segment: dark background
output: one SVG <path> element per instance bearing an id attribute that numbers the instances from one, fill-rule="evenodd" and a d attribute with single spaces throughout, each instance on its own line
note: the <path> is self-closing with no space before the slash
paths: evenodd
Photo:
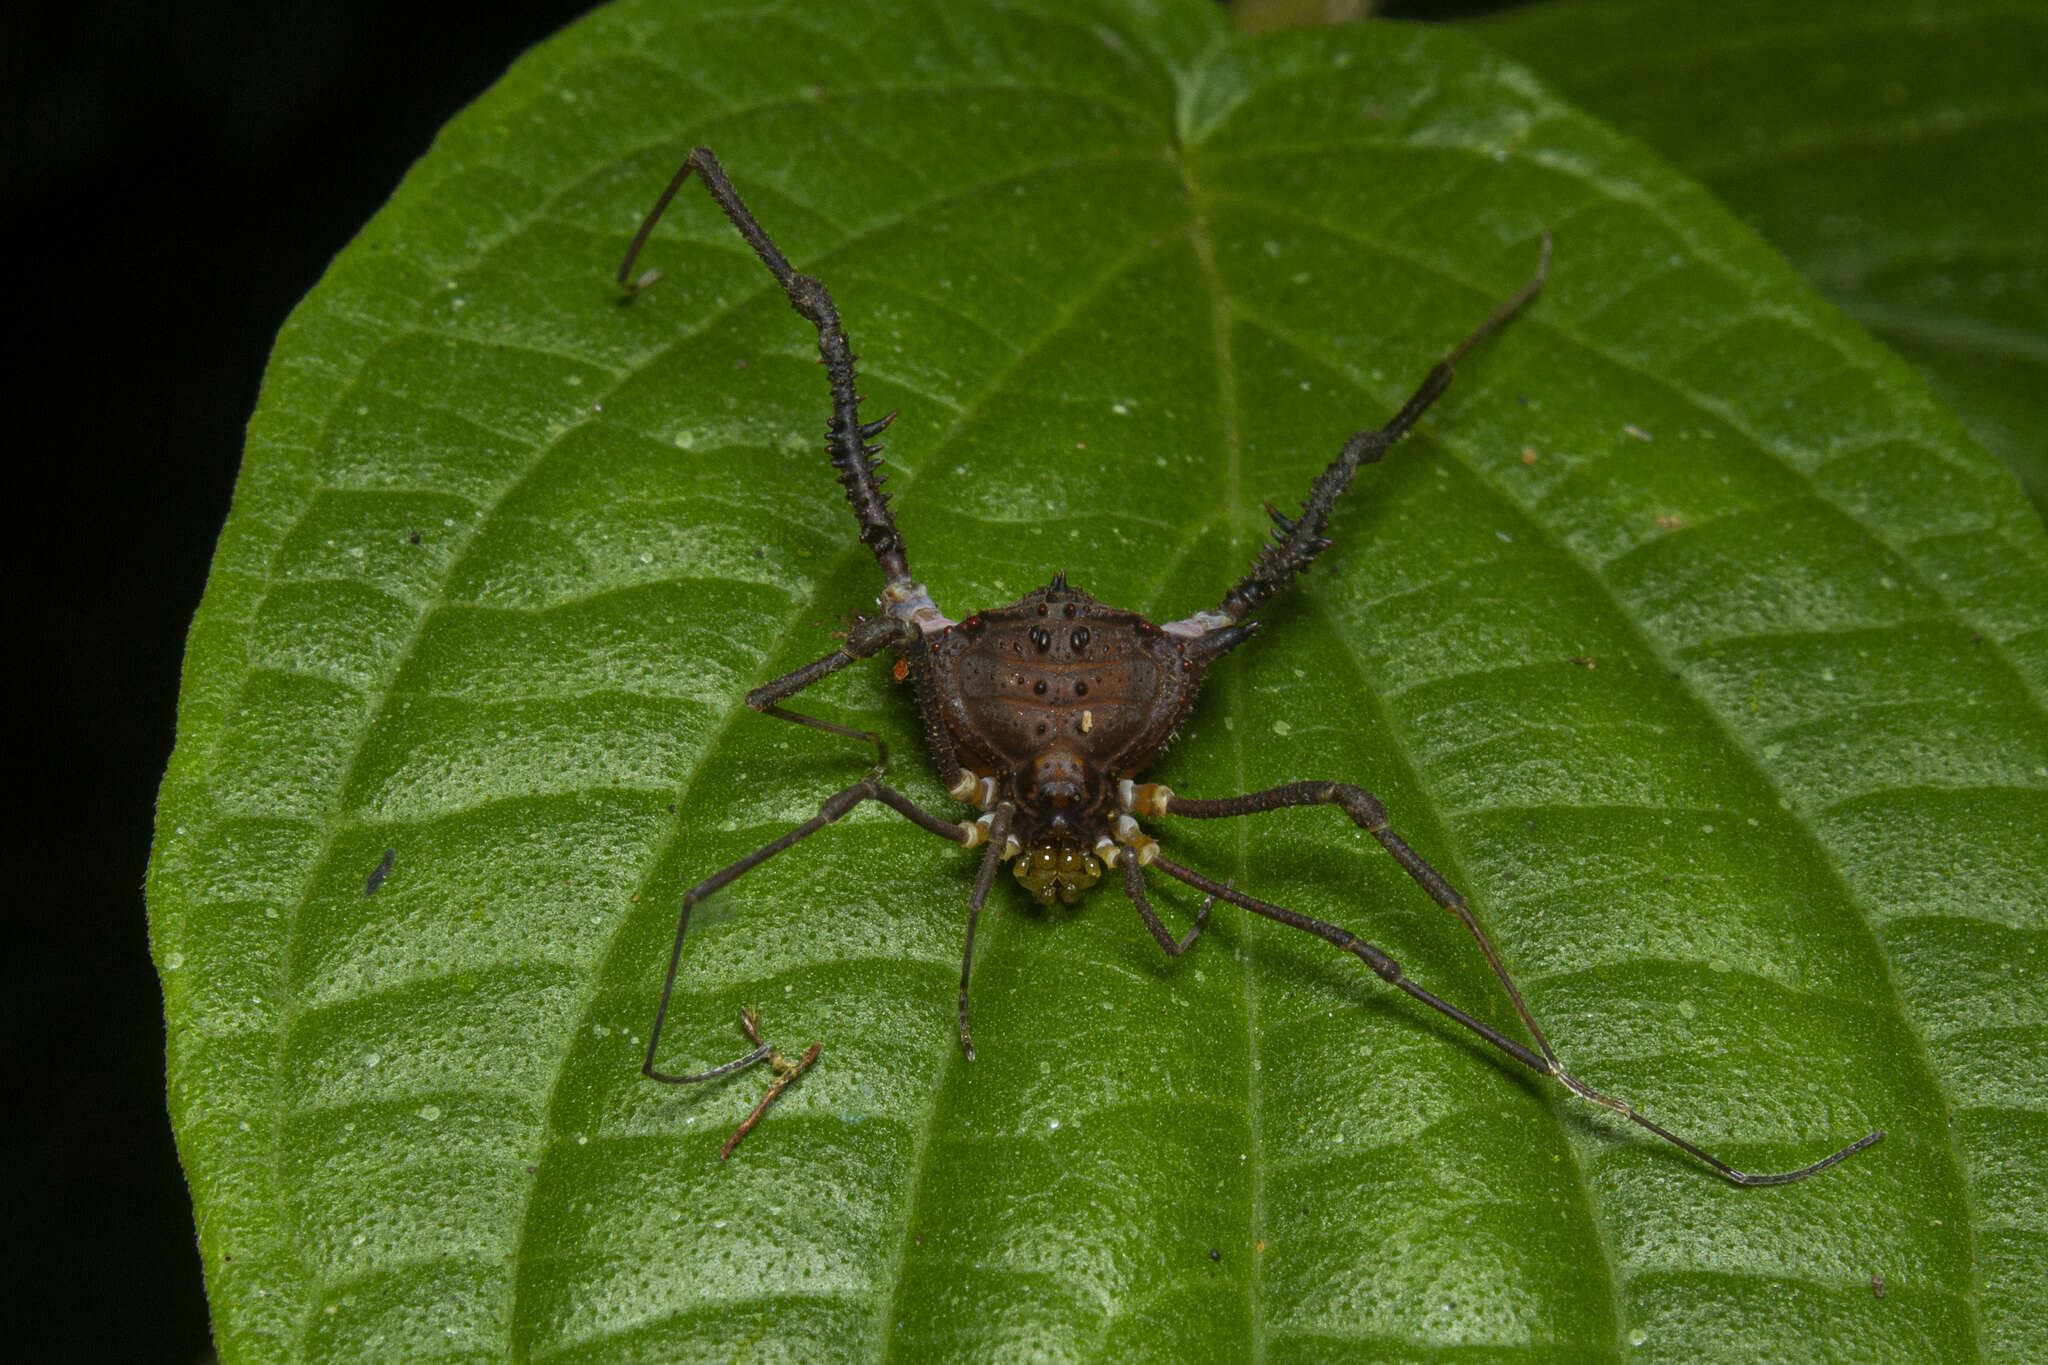
<path id="1" fill-rule="evenodd" d="M 287 314 L 450 118 L 515 59 L 587 7 L 569 0 L 457 5 L 319 0 L 295 4 L 8 6 L 0 25 L 0 381 L 8 426 L 19 625 L 9 632 L 31 696 L 10 741 L 17 870 L 0 1017 L 7 1041 L 9 1114 L 1 1139 L 16 1249 L 0 1289 L 4 1354 L 24 1361 L 206 1361 L 212 1354 L 190 1208 L 165 1116 L 161 998 L 147 946 L 142 886 L 157 787 L 170 752 L 183 641 L 224 515 L 270 342 Z M 1488 5 L 1387 5 L 1395 15 Z"/>
<path id="2" fill-rule="evenodd" d="M 518 56 L 587 8 L 573 0 L 521 0 L 464 6 L 318 0 L 292 4 L 9 6 L 0 22 L 0 389 L 5 395 L 22 621 L 16 658 L 37 699 L 13 727 L 17 892 L 6 953 L 3 1023 L 11 1071 L 4 1169 L 16 1203 L 0 1356 L 21 1361 L 202 1362 L 212 1351 L 190 1206 L 172 1145 L 164 1098 L 162 1001 L 147 945 L 142 889 L 157 787 L 170 752 L 183 641 L 228 504 L 264 362 L 280 323 L 449 119 Z"/>

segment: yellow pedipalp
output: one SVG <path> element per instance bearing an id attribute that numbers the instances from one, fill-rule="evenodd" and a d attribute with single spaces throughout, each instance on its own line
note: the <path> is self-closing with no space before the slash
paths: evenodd
<path id="1" fill-rule="evenodd" d="M 1034 843 L 1022 851 L 1013 863 L 1013 875 L 1041 904 L 1050 904 L 1056 895 L 1062 903 L 1072 905 L 1101 878 L 1103 867 L 1101 861 L 1079 845 L 1066 841 Z"/>

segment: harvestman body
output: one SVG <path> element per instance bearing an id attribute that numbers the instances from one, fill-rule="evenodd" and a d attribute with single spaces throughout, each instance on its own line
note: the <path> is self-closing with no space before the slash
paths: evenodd
<path id="1" fill-rule="evenodd" d="M 825 285 L 795 271 L 753 218 L 708 148 L 692 151 L 644 221 L 617 273 L 630 296 L 659 278 L 654 270 L 629 285 L 630 267 L 672 198 L 692 171 L 817 333 L 833 401 L 826 444 L 861 530 L 884 575 L 881 617 L 856 621 L 838 650 L 749 692 L 745 703 L 756 711 L 875 746 L 878 761 L 866 777 L 825 800 L 817 815 L 687 891 L 642 1071 L 662 1083 L 712 1080 L 767 1058 L 778 1079 L 721 1152 L 727 1155 L 779 1092 L 818 1056 L 817 1044 L 793 1064 L 760 1040 L 755 1016 L 742 1016 L 756 1050 L 708 1072 L 676 1076 L 654 1066 L 693 905 L 867 801 L 879 801 L 943 840 L 983 851 L 969 906 L 958 1003 L 959 1037 L 969 1060 L 968 985 L 976 926 L 1002 861 L 1039 901 L 1073 903 L 1110 868 L 1165 953 L 1178 958 L 1199 935 L 1216 898 L 1309 933 L 1355 955 L 1383 980 L 1471 1031 L 1507 1056 L 1672 1143 L 1740 1186 L 1778 1185 L 1809 1177 L 1882 1139 L 1881 1130 L 1793 1172 L 1756 1175 L 1742 1173 L 1566 1071 L 1461 894 L 1390 829 L 1386 810 L 1372 794 L 1347 782 L 1303 781 L 1222 799 L 1192 799 L 1139 779 L 1183 724 L 1210 664 L 1254 634 L 1248 617 L 1326 549 L 1328 516 L 1362 464 L 1375 462 L 1410 429 L 1452 382 L 1455 365 L 1475 344 L 1504 325 L 1541 287 L 1550 262 L 1547 233 L 1535 275 L 1447 354 L 1388 424 L 1353 435 L 1313 485 L 1297 519 L 1267 508 L 1275 529 L 1253 565 L 1215 607 L 1160 626 L 1069 586 L 1063 574 L 1011 604 L 951 621 L 912 576 L 870 443 L 894 418 L 860 421 L 854 356 Z M 1389 955 L 1343 928 L 1261 900 L 1169 860 L 1139 817 L 1225 818 L 1309 805 L 1334 805 L 1378 842 L 1431 898 L 1465 925 L 1537 1047 L 1533 1051 L 1412 982 Z M 954 779 L 948 794 L 982 813 L 957 823 L 927 811 L 882 781 L 888 750 L 879 736 L 787 710 L 780 703 L 847 665 L 888 650 L 913 684 L 933 761 Z M 1144 869 L 1150 867 L 1205 894 L 1191 931 L 1175 939 L 1145 898 Z"/>

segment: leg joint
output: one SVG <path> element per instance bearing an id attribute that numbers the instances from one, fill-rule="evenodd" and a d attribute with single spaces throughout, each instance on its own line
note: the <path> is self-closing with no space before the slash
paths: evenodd
<path id="1" fill-rule="evenodd" d="M 892 616 L 885 615 L 857 620 L 847 633 L 843 652 L 854 658 L 868 658 L 890 646 L 906 642 L 906 635 L 914 632 L 914 628 Z"/>
<path id="2" fill-rule="evenodd" d="M 1366 963 L 1377 975 L 1390 984 L 1397 984 L 1406 975 L 1398 962 L 1369 942 L 1355 939 L 1348 947 Z"/>
<path id="3" fill-rule="evenodd" d="M 820 816 L 829 822 L 837 821 L 865 800 L 870 799 L 875 795 L 875 779 L 870 775 L 849 787 L 831 795 L 820 805 Z"/>
<path id="4" fill-rule="evenodd" d="M 1338 804 L 1357 823 L 1369 832 L 1377 834 L 1389 828 L 1388 814 L 1382 802 L 1369 791 L 1351 784 L 1332 784 L 1332 795 L 1328 798 Z"/>

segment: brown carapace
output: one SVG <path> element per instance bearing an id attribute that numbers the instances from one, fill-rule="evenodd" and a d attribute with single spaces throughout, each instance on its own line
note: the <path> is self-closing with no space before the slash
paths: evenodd
<path id="1" fill-rule="evenodd" d="M 962 777 L 957 795 L 990 811 L 982 820 L 992 827 L 998 802 L 1013 806 L 1008 833 L 1020 845 L 1013 862 L 1015 876 L 1042 902 L 1074 903 L 1118 858 L 1121 844 L 1145 861 L 1152 841 L 1135 828 L 1129 784 L 1169 743 L 1186 716 L 1214 651 L 1196 649 L 1135 613 L 1111 608 L 1067 584 L 1063 573 L 1017 602 L 940 627 L 925 649 L 911 652 L 911 673 L 927 726 L 943 726 L 946 734 L 929 736 L 936 753 L 948 744 Z"/>
<path id="2" fill-rule="evenodd" d="M 642 1071 L 659 1082 L 692 1083 L 721 1077 L 765 1059 L 775 1064 L 779 1080 L 740 1131 L 818 1052 L 793 1065 L 765 1044 L 727 1064 L 694 1075 L 662 1072 L 655 1062 L 693 905 L 867 801 L 881 802 L 941 839 L 983 852 L 968 906 L 958 1005 L 959 1038 L 971 1061 L 968 992 L 977 923 L 1002 862 L 1038 901 L 1072 903 L 1111 869 L 1159 945 L 1174 958 L 1189 950 L 1217 899 L 1309 933 L 1357 957 L 1384 981 L 1477 1035 L 1504 1055 L 1672 1143 L 1738 1186 L 1785 1184 L 1809 1176 L 1882 1139 L 1881 1129 L 1796 1171 L 1746 1174 L 1577 1079 L 1563 1066 L 1462 895 L 1389 828 L 1387 811 L 1371 793 L 1345 782 L 1303 781 L 1220 799 L 1191 799 L 1140 779 L 1184 723 L 1209 666 L 1254 633 L 1250 615 L 1321 554 L 1331 512 L 1362 464 L 1376 461 L 1411 428 L 1450 384 L 1458 361 L 1535 297 L 1547 274 L 1551 240 L 1543 234 L 1536 273 L 1439 361 L 1391 422 L 1350 436 L 1292 518 L 1268 507 L 1274 530 L 1251 568 L 1214 607 L 1162 625 L 1097 601 L 1059 576 L 1011 604 L 950 620 L 913 576 L 876 467 L 879 447 L 871 443 L 895 418 L 861 422 L 853 354 L 826 286 L 794 269 L 749 212 L 709 149 L 692 151 L 644 221 L 617 273 L 628 300 L 660 277 L 654 270 L 629 283 L 632 264 L 673 196 L 693 173 L 782 287 L 794 309 L 816 328 L 832 400 L 826 446 L 866 543 L 882 569 L 881 615 L 856 621 L 833 653 L 753 689 L 745 700 L 756 711 L 874 746 L 877 763 L 861 780 L 825 799 L 817 815 L 689 889 L 684 899 Z M 1334 805 L 1380 844 L 1431 898 L 1465 925 L 1536 1047 L 1509 1037 L 1414 983 L 1388 954 L 1343 928 L 1259 899 L 1169 860 L 1140 819 L 1234 817 L 1310 805 Z M 838 669 L 888 650 L 897 656 L 897 676 L 913 683 L 930 752 L 953 797 L 980 813 L 959 822 L 931 813 L 883 782 L 888 750 L 880 736 L 788 710 L 780 704 Z M 1147 867 L 1205 894 L 1190 932 L 1176 940 L 1150 905 L 1143 888 Z M 759 1045 L 752 1015 L 742 1021 Z"/>

